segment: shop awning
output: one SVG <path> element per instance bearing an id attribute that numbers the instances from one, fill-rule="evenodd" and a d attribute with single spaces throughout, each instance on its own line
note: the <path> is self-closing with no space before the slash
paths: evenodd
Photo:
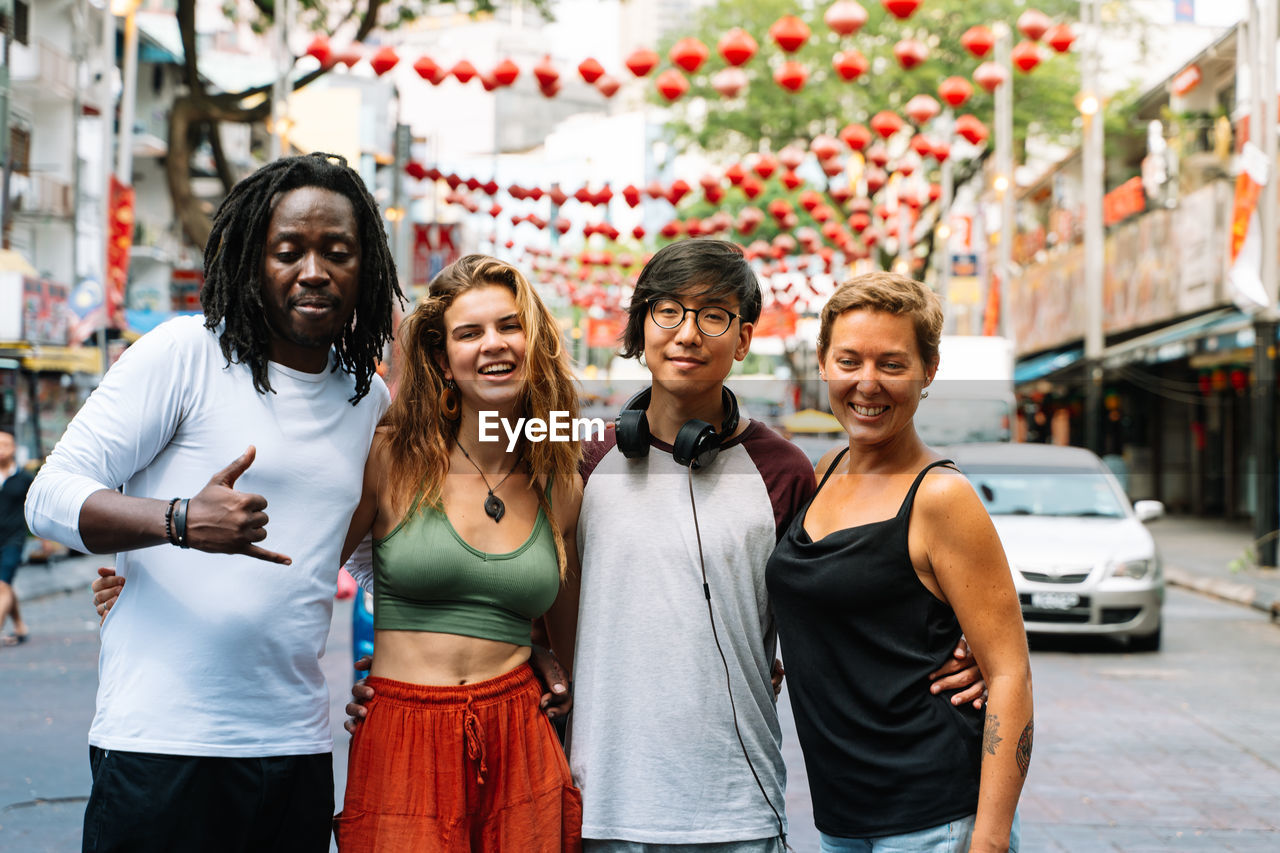
<path id="1" fill-rule="evenodd" d="M 1108 347 L 1103 353 L 1103 363 L 1105 367 L 1117 367 L 1135 362 L 1160 363 L 1185 358 L 1198 352 L 1197 341 L 1234 333 L 1252 325 L 1249 316 L 1234 308 L 1220 308 L 1178 323 L 1173 324 Z"/>
<path id="2" fill-rule="evenodd" d="M 1073 365 L 1083 358 L 1083 346 L 1077 346 L 1066 349 L 1037 355 L 1016 363 L 1014 371 L 1014 384 L 1018 385 L 1047 377 Z"/>

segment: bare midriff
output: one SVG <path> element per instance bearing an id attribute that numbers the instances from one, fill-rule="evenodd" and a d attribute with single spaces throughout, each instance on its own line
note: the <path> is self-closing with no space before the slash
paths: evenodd
<path id="1" fill-rule="evenodd" d="M 525 663 L 531 655 L 529 646 L 445 633 L 396 630 L 377 630 L 375 634 L 376 655 L 370 675 L 409 683 L 438 686 L 469 684 L 498 677 Z"/>

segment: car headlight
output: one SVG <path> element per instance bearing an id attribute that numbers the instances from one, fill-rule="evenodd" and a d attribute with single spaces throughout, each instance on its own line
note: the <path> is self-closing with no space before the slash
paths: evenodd
<path id="1" fill-rule="evenodd" d="M 1138 580 L 1145 578 L 1152 572 L 1154 565 L 1154 559 L 1145 559 L 1126 561 L 1117 561 L 1112 563 L 1111 572 L 1111 577 L 1120 577 Z"/>

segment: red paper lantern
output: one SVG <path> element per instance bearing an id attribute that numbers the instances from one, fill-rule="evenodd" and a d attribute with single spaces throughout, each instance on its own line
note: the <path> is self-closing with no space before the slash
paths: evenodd
<path id="1" fill-rule="evenodd" d="M 984 124 L 972 114 L 966 114 L 957 118 L 954 129 L 956 133 L 974 145 L 980 144 L 987 139 L 988 132 Z"/>
<path id="2" fill-rule="evenodd" d="M 752 167 L 753 171 L 762 179 L 766 180 L 772 176 L 776 171 L 779 165 L 777 160 L 771 155 L 767 153 L 763 153 L 758 155 L 755 162 Z"/>
<path id="3" fill-rule="evenodd" d="M 326 66 L 329 62 L 333 55 L 330 43 L 328 37 L 323 34 L 317 34 L 308 45 L 305 50 L 305 54 L 311 56 L 317 60 L 321 66 Z"/>
<path id="4" fill-rule="evenodd" d="M 846 81 L 851 81 L 856 79 L 867 71 L 869 67 L 869 63 L 866 57 L 859 51 L 855 49 L 838 52 L 833 58 L 833 67 L 842 79 Z"/>
<path id="5" fill-rule="evenodd" d="M 826 161 L 838 156 L 841 151 L 841 146 L 839 141 L 835 138 L 825 134 L 820 134 L 811 141 L 810 149 L 820 161 Z"/>
<path id="6" fill-rule="evenodd" d="M 380 76 L 391 70 L 399 61 L 399 57 L 392 46 L 388 45 L 379 49 L 369 60 L 370 64 L 376 75 Z"/>
<path id="7" fill-rule="evenodd" d="M 673 239 L 683 234 L 685 229 L 683 224 L 678 220 L 671 220 L 662 226 L 659 233 L 663 237 L 669 239 Z"/>
<path id="8" fill-rule="evenodd" d="M 866 151 L 866 161 L 882 168 L 888 163 L 889 159 L 888 149 L 883 142 L 877 142 Z"/>
<path id="9" fill-rule="evenodd" d="M 594 84 L 598 79 L 604 75 L 605 71 L 603 67 L 597 60 L 592 57 L 588 57 L 581 62 L 578 66 L 578 71 L 581 78 L 588 84 Z"/>
<path id="10" fill-rule="evenodd" d="M 474 66 L 467 60 L 463 59 L 456 63 L 452 68 L 449 73 L 457 79 L 460 83 L 465 84 L 478 75 L 478 73 Z"/>
<path id="11" fill-rule="evenodd" d="M 425 178 L 427 174 L 425 167 L 415 161 L 410 161 L 404 166 L 404 171 L 416 180 L 421 180 Z"/>
<path id="12" fill-rule="evenodd" d="M 553 84 L 558 83 L 560 75 L 558 71 L 552 63 L 550 55 L 544 55 L 544 58 L 533 68 L 533 72 L 540 86 L 544 88 L 549 87 Z"/>
<path id="13" fill-rule="evenodd" d="M 945 79 L 938 85 L 938 93 L 950 106 L 957 107 L 963 104 L 972 94 L 972 86 L 963 77 L 953 76 Z"/>
<path id="14" fill-rule="evenodd" d="M 910 17 L 920 5 L 921 0 L 882 0 L 882 4 L 884 8 L 897 18 L 904 20 Z"/>
<path id="15" fill-rule="evenodd" d="M 486 92 L 491 92 L 499 88 L 499 85 L 491 73 L 480 73 L 478 76 L 482 86 Z"/>
<path id="16" fill-rule="evenodd" d="M 672 62 L 689 73 L 694 73 L 702 66 L 709 54 L 708 48 L 696 38 L 686 37 L 677 41 L 668 54 Z"/>
<path id="17" fill-rule="evenodd" d="M 712 75 L 711 80 L 712 87 L 724 98 L 734 98 L 748 85 L 748 78 L 746 74 L 741 68 L 731 67 L 719 71 Z"/>
<path id="18" fill-rule="evenodd" d="M 667 189 L 665 196 L 672 205 L 675 205 L 693 190 L 688 183 L 682 179 L 676 179 Z"/>
<path id="19" fill-rule="evenodd" d="M 494 80 L 499 86 L 511 86 L 519 76 L 520 71 L 517 65 L 509 58 L 505 58 L 494 67 L 491 73 Z"/>
<path id="20" fill-rule="evenodd" d="M 637 48 L 623 62 L 636 77 L 642 77 L 648 75 L 658 64 L 660 59 L 657 53 L 647 48 Z"/>
<path id="21" fill-rule="evenodd" d="M 970 27 L 961 37 L 960 41 L 963 47 L 977 58 L 983 58 L 991 51 L 995 43 L 994 33 L 988 27 L 981 25 Z"/>
<path id="22" fill-rule="evenodd" d="M 888 139 L 901 130 L 905 123 L 898 114 L 886 110 L 877 113 L 870 121 L 871 128 L 883 138 Z"/>
<path id="23" fill-rule="evenodd" d="M 940 164 L 950 158 L 950 144 L 944 141 L 938 141 L 933 143 L 932 147 L 931 156 Z"/>
<path id="24" fill-rule="evenodd" d="M 417 59 L 413 64 L 412 68 L 423 80 L 432 81 L 439 74 L 443 80 L 443 74 L 437 63 L 436 63 L 428 56 L 424 54 Z"/>
<path id="25" fill-rule="evenodd" d="M 763 193 L 764 187 L 760 180 L 750 175 L 744 177 L 740 187 L 748 199 L 755 199 Z"/>
<path id="26" fill-rule="evenodd" d="M 848 219 L 848 224 L 856 233 L 861 234 L 871 225 L 871 217 L 867 214 L 862 212 L 858 212 L 852 214 Z"/>
<path id="27" fill-rule="evenodd" d="M 569 197 L 559 186 L 554 186 L 546 193 L 553 205 L 558 207 L 564 205 Z"/>
<path id="28" fill-rule="evenodd" d="M 492 179 L 480 186 L 480 190 L 490 196 L 494 196 L 499 190 L 499 185 Z"/>
<path id="29" fill-rule="evenodd" d="M 741 164 L 736 163 L 729 166 L 725 171 L 724 175 L 731 185 L 735 186 L 739 186 L 746 176 L 746 172 Z"/>
<path id="30" fill-rule="evenodd" d="M 500 204 L 495 203 L 489 208 L 488 212 L 491 217 L 496 219 L 497 217 L 501 215 L 503 209 Z"/>
<path id="31" fill-rule="evenodd" d="M 1011 50 L 1011 61 L 1024 73 L 1028 73 L 1041 63 L 1042 57 L 1039 44 L 1033 41 L 1022 41 Z"/>
<path id="32" fill-rule="evenodd" d="M 620 82 L 610 75 L 605 74 L 596 81 L 595 86 L 605 98 L 611 98 L 620 88 Z"/>
<path id="33" fill-rule="evenodd" d="M 719 40 L 717 47 L 718 51 L 728 64 L 732 66 L 740 66 L 752 59 L 758 49 L 758 45 L 754 38 L 743 29 L 734 27 Z"/>
<path id="34" fill-rule="evenodd" d="M 913 159 L 905 158 L 898 162 L 894 170 L 902 176 L 907 177 L 914 173 L 916 167 L 916 163 Z"/>
<path id="35" fill-rule="evenodd" d="M 1004 67 L 995 62 L 988 61 L 979 65 L 972 75 L 974 79 L 985 91 L 992 92 L 1007 81 L 1008 75 Z"/>
<path id="36" fill-rule="evenodd" d="M 632 235 L 636 240 L 641 240 L 645 237 L 647 232 L 642 225 L 637 225 L 632 230 Z"/>
<path id="37" fill-rule="evenodd" d="M 706 200 L 709 204 L 716 205 L 724 198 L 725 192 L 721 186 L 704 187 L 704 195 Z"/>
<path id="38" fill-rule="evenodd" d="M 854 35 L 867 21 L 867 12 L 861 5 L 853 0 L 838 0 L 824 13 L 824 21 L 831 30 L 842 36 Z"/>
<path id="39" fill-rule="evenodd" d="M 820 164 L 825 174 L 829 177 L 835 177 L 845 172 L 846 165 L 840 158 L 836 157 L 821 162 Z"/>
<path id="40" fill-rule="evenodd" d="M 539 83 L 539 89 L 542 95 L 547 98 L 552 98 L 558 95 L 562 85 L 558 79 L 547 85 Z"/>
<path id="41" fill-rule="evenodd" d="M 362 46 L 358 43 L 352 43 L 341 51 L 334 54 L 333 59 L 335 63 L 344 65 L 348 68 L 352 67 L 360 62 L 363 57 Z"/>
<path id="42" fill-rule="evenodd" d="M 918 94 L 910 99 L 904 108 L 904 112 L 919 125 L 923 125 L 938 115 L 941 108 L 937 101 L 927 94 Z"/>
<path id="43" fill-rule="evenodd" d="M 1070 25 L 1064 23 L 1053 26 L 1045 35 L 1045 40 L 1053 50 L 1059 53 L 1066 53 L 1071 49 L 1076 37 Z"/>
<path id="44" fill-rule="evenodd" d="M 789 169 L 780 175 L 780 180 L 788 190 L 794 190 L 803 184 L 803 179 L 798 176 L 793 170 Z"/>
<path id="45" fill-rule="evenodd" d="M 1032 41 L 1039 41 L 1052 24 L 1050 18 L 1039 10 L 1029 9 L 1020 15 L 1016 24 L 1018 30 L 1028 39 Z"/>
<path id="46" fill-rule="evenodd" d="M 869 194 L 873 195 L 881 189 L 887 181 L 887 175 L 882 169 L 876 168 L 868 168 L 864 173 L 864 179 L 866 183 Z"/>
<path id="47" fill-rule="evenodd" d="M 792 208 L 789 202 L 784 199 L 775 199 L 768 204 L 767 209 L 770 215 L 780 221 L 785 219 L 788 214 L 792 213 Z"/>
<path id="48" fill-rule="evenodd" d="M 937 201 L 941 198 L 942 190 L 941 185 L 936 183 L 929 183 L 927 194 L 929 201 L 933 202 Z"/>
<path id="49" fill-rule="evenodd" d="M 812 213 L 818 206 L 822 204 L 822 198 L 820 194 L 813 190 L 808 190 L 799 194 L 798 200 L 802 208 L 807 212 Z"/>
<path id="50" fill-rule="evenodd" d="M 678 71 L 674 69 L 668 69 L 657 76 L 655 81 L 656 89 L 669 101 L 675 101 L 689 90 L 689 84 L 686 78 Z"/>
<path id="51" fill-rule="evenodd" d="M 779 86 L 792 92 L 798 91 L 804 87 L 808 78 L 808 69 L 800 63 L 792 61 L 786 61 L 778 68 L 774 75 L 774 80 Z"/>
<path id="52" fill-rule="evenodd" d="M 598 206 L 604 206 L 609 204 L 613 197 L 613 192 L 607 183 L 593 195 L 591 203 Z"/>
<path id="53" fill-rule="evenodd" d="M 864 126 L 860 124 L 848 124 L 839 133 L 840 138 L 851 150 L 863 151 L 873 138 L 871 132 Z"/>
<path id="54" fill-rule="evenodd" d="M 928 48 L 921 42 L 914 39 L 903 39 L 894 46 L 893 51 L 899 63 L 904 70 L 909 70 L 923 63 L 928 58 Z"/>
<path id="55" fill-rule="evenodd" d="M 932 154 L 932 143 L 927 137 L 921 134 L 916 134 L 910 142 L 911 149 L 919 156 L 923 158 Z"/>
<path id="56" fill-rule="evenodd" d="M 788 53 L 796 51 L 809 39 L 811 32 L 806 23 L 796 16 L 789 15 L 778 18 L 770 28 L 769 34 L 782 50 Z"/>
<path id="57" fill-rule="evenodd" d="M 846 184 L 838 184 L 829 188 L 828 193 L 833 200 L 842 205 L 852 197 L 854 191 Z"/>

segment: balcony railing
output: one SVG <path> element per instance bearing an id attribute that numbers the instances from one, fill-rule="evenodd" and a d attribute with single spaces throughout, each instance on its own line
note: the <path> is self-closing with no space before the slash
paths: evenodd
<path id="1" fill-rule="evenodd" d="M 41 40 L 28 50 L 20 52 L 15 48 L 12 60 L 11 77 L 14 87 L 40 99 L 52 97 L 69 98 L 75 92 L 76 78 L 76 66 L 73 58 L 46 40 Z"/>
<path id="2" fill-rule="evenodd" d="M 15 173 L 11 177 L 11 199 L 15 212 L 20 215 L 56 217 L 61 218 L 72 216 L 74 211 L 74 195 L 72 185 L 46 175 L 36 174 L 24 175 Z"/>

